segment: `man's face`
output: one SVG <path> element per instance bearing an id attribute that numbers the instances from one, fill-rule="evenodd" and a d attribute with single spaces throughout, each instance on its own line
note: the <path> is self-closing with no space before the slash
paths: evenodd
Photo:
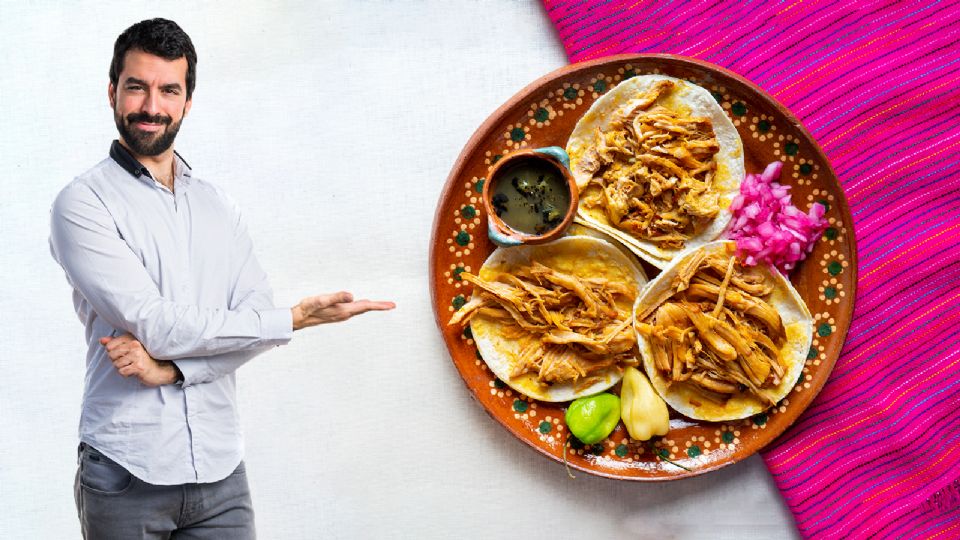
<path id="1" fill-rule="evenodd" d="M 172 61 L 138 50 L 129 50 L 125 55 L 123 71 L 119 75 L 116 88 L 111 82 L 108 89 L 117 127 L 122 139 L 134 153 L 143 156 L 156 156 L 171 148 L 183 119 L 190 110 L 191 100 L 186 99 L 186 82 L 187 62 L 184 57 Z"/>

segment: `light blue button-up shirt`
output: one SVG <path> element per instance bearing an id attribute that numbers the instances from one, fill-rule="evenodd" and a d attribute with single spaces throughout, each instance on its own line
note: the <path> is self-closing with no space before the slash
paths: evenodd
<path id="1" fill-rule="evenodd" d="M 255 258 L 251 241 L 238 208 L 218 187 L 194 177 L 188 165 L 176 154 L 173 192 L 162 185 L 116 141 L 108 157 L 62 189 L 52 206 L 50 246 L 52 255 L 62 267 L 73 290 L 73 305 L 86 330 L 87 351 L 85 384 L 79 430 L 80 440 L 94 447 L 148 483 L 163 485 L 218 481 L 231 474 L 243 457 L 243 440 L 237 409 L 235 370 L 265 349 L 289 342 L 293 332 L 291 310 L 274 308 L 266 275 Z M 98 338 L 130 332 L 155 359 L 173 360 L 184 375 L 183 383 L 149 388 L 133 377 L 120 376 Z"/>

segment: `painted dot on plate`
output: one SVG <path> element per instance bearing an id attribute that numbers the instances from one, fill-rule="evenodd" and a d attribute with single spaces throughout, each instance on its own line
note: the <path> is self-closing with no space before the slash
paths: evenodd
<path id="1" fill-rule="evenodd" d="M 461 274 L 465 271 L 466 271 L 464 267 L 459 267 L 459 266 L 453 270 L 453 278 L 457 281 L 462 281 L 462 279 Z"/>
<path id="2" fill-rule="evenodd" d="M 824 296 L 828 299 L 832 299 L 836 298 L 837 294 L 837 291 L 835 287 L 829 286 L 824 289 Z"/>
<path id="3" fill-rule="evenodd" d="M 768 417 L 764 412 L 753 417 L 753 423 L 758 426 L 763 426 L 768 421 Z"/>
<path id="4" fill-rule="evenodd" d="M 737 116 L 744 116 L 747 112 L 747 108 L 745 104 L 741 102 L 736 102 L 732 104 L 731 109 L 732 113 Z"/>
<path id="5" fill-rule="evenodd" d="M 472 219 L 476 216 L 477 212 L 475 208 L 471 205 L 467 205 L 462 208 L 460 212 L 462 216 L 468 219 Z"/>
<path id="6" fill-rule="evenodd" d="M 521 413 L 525 412 L 528 408 L 528 404 L 524 401 L 519 399 L 515 399 L 513 403 L 513 410 Z"/>
<path id="7" fill-rule="evenodd" d="M 629 450 L 626 444 L 621 444 L 617 446 L 615 450 L 615 454 L 619 457 L 624 457 L 628 454 Z"/>
<path id="8" fill-rule="evenodd" d="M 734 436 L 733 432 L 727 431 L 726 431 L 721 435 L 721 439 L 722 439 L 724 443 L 728 444 L 732 442 L 734 440 Z"/>
<path id="9" fill-rule="evenodd" d="M 623 74 L 623 78 L 624 80 L 629 79 L 636 76 L 638 74 L 632 69 L 627 69 Z M 713 93 L 715 98 L 716 98 L 716 93 Z"/>
<path id="10" fill-rule="evenodd" d="M 838 230 L 834 227 L 830 227 L 825 230 L 824 235 L 828 240 L 833 240 L 837 238 L 838 236 Z"/>
<path id="11" fill-rule="evenodd" d="M 832 334 L 832 327 L 827 323 L 823 323 L 818 326 L 817 332 L 820 337 L 826 337 Z"/>
<path id="12" fill-rule="evenodd" d="M 569 87 L 565 89 L 563 93 L 563 97 L 568 100 L 576 98 L 578 93 L 576 89 L 573 87 Z"/>
<path id="13" fill-rule="evenodd" d="M 472 339 L 473 337 L 472 331 L 470 327 L 468 326 L 464 329 L 463 334 L 464 338 L 468 339 Z"/>
<path id="14" fill-rule="evenodd" d="M 457 295 L 457 296 L 453 298 L 452 303 L 454 309 L 459 310 L 466 302 L 466 300 L 463 295 Z"/>
<path id="15" fill-rule="evenodd" d="M 762 133 L 766 133 L 770 131 L 771 126 L 770 122 L 766 120 L 760 120 L 757 125 L 757 129 Z"/>
<path id="16" fill-rule="evenodd" d="M 543 122 L 549 119 L 549 111 L 543 107 L 537 109 L 537 110 L 534 114 L 534 119 L 538 122 Z"/>
<path id="17" fill-rule="evenodd" d="M 499 389 L 502 389 L 506 387 L 506 385 L 503 381 L 498 378 L 494 380 L 494 386 Z"/>
<path id="18" fill-rule="evenodd" d="M 698 445 L 694 445 L 687 449 L 687 455 L 692 458 L 699 456 L 702 452 L 699 446 Z"/>
<path id="19" fill-rule="evenodd" d="M 600 79 L 595 82 L 593 86 L 593 90 L 598 93 L 604 92 L 607 88 L 607 84 L 605 80 Z"/>
<path id="20" fill-rule="evenodd" d="M 841 263 L 837 261 L 831 261 L 827 266 L 827 270 L 831 275 L 835 276 L 841 273 L 843 269 L 843 267 Z"/>
<path id="21" fill-rule="evenodd" d="M 824 199 L 822 199 L 815 201 L 820 204 L 824 207 L 825 212 L 830 210 L 830 205 L 828 201 Z"/>
<path id="22" fill-rule="evenodd" d="M 519 142 L 524 140 L 526 136 L 526 133 L 524 129 L 519 127 L 516 127 L 510 130 L 510 139 L 515 142 Z"/>
<path id="23" fill-rule="evenodd" d="M 800 173 L 806 175 L 811 173 L 813 169 L 812 165 L 809 163 L 804 163 L 799 166 L 799 169 Z"/>
<path id="24" fill-rule="evenodd" d="M 785 145 L 784 149 L 787 155 L 793 156 L 797 155 L 799 149 L 799 145 L 794 142 L 790 142 Z"/>
<path id="25" fill-rule="evenodd" d="M 461 246 L 467 246 L 470 242 L 470 235 L 465 231 L 460 231 L 455 238 L 456 243 Z"/>
<path id="26" fill-rule="evenodd" d="M 814 347 L 811 346 L 809 350 L 808 349 L 807 359 L 812 359 L 816 357 L 818 353 L 818 350 Z"/>
<path id="27" fill-rule="evenodd" d="M 477 193 L 482 193 L 484 184 L 485 182 L 485 178 L 479 178 L 475 184 L 474 189 Z"/>

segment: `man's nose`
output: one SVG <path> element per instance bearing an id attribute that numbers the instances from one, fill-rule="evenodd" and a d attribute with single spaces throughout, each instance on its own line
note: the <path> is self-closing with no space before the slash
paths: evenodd
<path id="1" fill-rule="evenodd" d="M 149 91 L 141 104 L 141 111 L 153 116 L 154 116 L 160 113 L 160 99 L 159 92 Z"/>

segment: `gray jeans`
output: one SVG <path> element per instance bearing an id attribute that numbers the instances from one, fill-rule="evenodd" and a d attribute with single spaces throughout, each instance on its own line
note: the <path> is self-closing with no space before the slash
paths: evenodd
<path id="1" fill-rule="evenodd" d="M 79 451 L 79 465 L 75 480 L 74 493 L 83 536 L 87 540 L 138 539 L 195 539 L 199 540 L 216 539 L 244 540 L 255 538 L 254 515 L 244 464 L 242 462 L 230 476 L 215 483 L 162 486 L 149 484 L 139 479 L 89 445 L 81 444 Z"/>

